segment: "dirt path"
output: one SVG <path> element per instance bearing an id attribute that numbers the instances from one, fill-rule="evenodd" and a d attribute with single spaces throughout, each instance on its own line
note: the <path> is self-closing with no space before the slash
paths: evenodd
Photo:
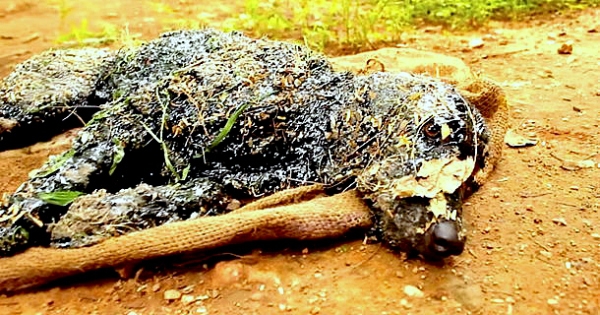
<path id="1" fill-rule="evenodd" d="M 467 220 L 471 225 L 467 252 L 442 267 L 406 259 L 377 245 L 363 245 L 356 239 L 327 244 L 282 244 L 231 250 L 244 255 L 224 254 L 209 260 L 182 265 L 180 261 L 145 266 L 136 279 L 118 280 L 117 274 L 85 275 L 57 287 L 10 297 L 0 297 L 0 314 L 379 314 L 600 314 L 600 98 L 600 10 L 531 25 L 494 23 L 488 31 L 459 36 L 446 35 L 439 32 L 415 34 L 411 46 L 430 49 L 462 58 L 484 74 L 503 83 L 512 106 L 511 123 L 521 134 L 539 139 L 537 146 L 507 150 L 499 169 L 488 184 L 470 200 L 465 210 Z M 0 1 L 0 48 L 0 75 L 5 75 L 14 63 L 52 46 L 60 27 L 57 9 L 32 1 Z M 131 32 L 141 32 L 146 39 L 159 33 L 166 14 L 159 14 L 141 1 L 83 1 L 69 18 L 75 20 L 87 15 L 91 21 L 129 22 Z M 50 154 L 57 151 L 56 145 L 39 145 L 33 148 L 0 153 L 0 168 L 3 174 L 2 191 L 10 192 Z M 571 55 L 559 55 L 556 50 L 566 41 L 574 41 Z M 186 16 L 186 1 L 177 1 L 172 6 L 181 9 L 169 16 Z M 483 38 L 484 47 L 468 49 L 471 38 Z M 176 290 L 184 296 L 168 303 L 164 296 L 175 292 L 167 290 Z M 215 15 L 230 13 L 232 7 L 221 7 Z"/>

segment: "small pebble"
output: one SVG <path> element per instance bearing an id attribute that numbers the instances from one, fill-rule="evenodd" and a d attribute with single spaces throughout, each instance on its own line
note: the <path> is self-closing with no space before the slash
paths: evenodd
<path id="1" fill-rule="evenodd" d="M 256 292 L 254 293 L 250 296 L 250 300 L 254 301 L 258 301 L 262 300 L 264 295 L 260 292 Z"/>
<path id="2" fill-rule="evenodd" d="M 572 54 L 573 50 L 573 43 L 572 41 L 568 41 L 560 46 L 557 51 L 560 54 Z"/>
<path id="3" fill-rule="evenodd" d="M 551 221 L 554 223 L 562 226 L 567 226 L 567 223 L 565 219 L 561 217 L 559 218 L 555 218 Z"/>
<path id="4" fill-rule="evenodd" d="M 409 309 L 413 306 L 405 299 L 401 299 L 400 301 L 400 305 L 404 307 L 405 309 Z"/>
<path id="5" fill-rule="evenodd" d="M 558 300 L 554 299 L 548 299 L 547 302 L 549 305 L 556 305 L 558 304 Z"/>
<path id="6" fill-rule="evenodd" d="M 547 258 L 551 258 L 552 257 L 552 253 L 548 251 L 544 250 L 540 250 L 541 251 L 539 253 L 543 256 Z"/>
<path id="7" fill-rule="evenodd" d="M 481 38 L 474 38 L 469 41 L 469 48 L 473 49 L 477 48 L 481 48 L 483 47 L 485 43 L 484 42 Z"/>
<path id="8" fill-rule="evenodd" d="M 182 296 L 181 297 L 181 301 L 183 305 L 189 305 L 195 302 L 196 300 L 194 296 L 192 295 L 187 294 Z"/>
<path id="9" fill-rule="evenodd" d="M 415 297 L 420 298 L 424 297 L 424 293 L 421 290 L 414 286 L 410 285 L 406 285 L 404 288 L 404 292 L 407 296 L 411 297 Z"/>
<path id="10" fill-rule="evenodd" d="M 591 237 L 596 240 L 600 240 L 600 234 L 596 233 L 592 233 L 594 234 L 591 234 Z"/>
<path id="11" fill-rule="evenodd" d="M 177 290 L 170 289 L 172 290 L 167 290 L 165 291 L 163 296 L 165 300 L 170 301 L 178 300 L 181 298 L 182 294 Z"/>

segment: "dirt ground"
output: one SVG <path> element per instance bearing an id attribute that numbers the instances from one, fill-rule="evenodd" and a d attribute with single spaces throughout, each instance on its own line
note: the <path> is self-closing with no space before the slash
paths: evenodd
<path id="1" fill-rule="evenodd" d="M 492 23 L 488 29 L 468 34 L 455 35 L 433 28 L 407 34 L 405 46 L 432 50 L 461 58 L 477 70 L 501 83 L 509 96 L 512 127 L 521 134 L 538 140 L 537 145 L 524 148 L 506 148 L 503 160 L 491 181 L 470 199 L 464 212 L 469 226 L 469 239 L 465 253 L 441 266 L 410 260 L 379 245 L 363 245 L 360 238 L 306 244 L 255 244 L 246 248 L 231 249 L 237 254 L 220 254 L 207 260 L 195 257 L 186 261 L 170 261 L 145 265 L 134 278 L 122 280 L 113 272 L 85 275 L 37 291 L 11 296 L 0 296 L 0 314 L 355 314 L 600 314 L 600 10 L 590 10 L 576 14 L 520 23 Z M 204 1 L 172 1 L 175 12 L 164 13 L 142 0 L 80 1 L 67 18 L 59 19 L 59 10 L 48 2 L 0 0 L 0 76 L 6 75 L 14 64 L 55 45 L 54 39 L 69 23 L 87 17 L 93 29 L 100 20 L 120 25 L 128 22 L 130 31 L 149 39 L 161 32 L 165 16 L 197 18 L 202 9 L 210 5 L 212 18 L 216 20 L 240 9 L 240 2 L 231 1 L 217 5 Z M 68 144 L 64 136 L 50 142 L 23 149 L 0 153 L 1 191 L 11 192 L 51 154 L 59 152 Z M 571 40 L 573 47 L 572 54 L 559 54 L 556 49 Z M 483 40 L 483 46 L 473 48 L 468 44 L 474 38 Z M 164 298 L 171 293 L 176 295 L 172 302 Z"/>

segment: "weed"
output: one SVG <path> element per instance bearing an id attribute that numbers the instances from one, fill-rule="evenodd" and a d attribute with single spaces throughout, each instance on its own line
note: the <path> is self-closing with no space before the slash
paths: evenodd
<path id="1" fill-rule="evenodd" d="M 71 13 L 73 10 L 73 6 L 71 2 L 71 0 L 46 0 L 46 2 L 57 10 L 59 15 L 60 30 L 64 29 L 67 18 Z"/>
<path id="2" fill-rule="evenodd" d="M 67 46 L 71 47 L 76 46 L 98 46 L 107 45 L 112 43 L 119 39 L 120 31 L 117 26 L 110 24 L 104 24 L 103 30 L 96 32 L 91 30 L 87 19 L 82 19 L 79 25 L 72 26 L 70 32 L 61 34 L 58 37 L 56 41 L 62 46 Z"/>

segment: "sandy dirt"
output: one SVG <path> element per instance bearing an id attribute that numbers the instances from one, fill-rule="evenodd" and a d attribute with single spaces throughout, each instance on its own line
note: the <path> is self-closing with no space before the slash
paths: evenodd
<path id="1" fill-rule="evenodd" d="M 408 35 L 405 45 L 432 50 L 461 58 L 475 69 L 501 83 L 509 96 L 512 126 L 519 134 L 537 139 L 537 145 L 524 148 L 507 148 L 497 171 L 489 182 L 469 200 L 465 210 L 466 220 L 469 224 L 469 239 L 465 253 L 440 265 L 410 260 L 379 245 L 363 245 L 359 237 L 332 242 L 256 245 L 230 249 L 229 253 L 150 263 L 134 271 L 135 277 L 123 280 L 113 271 L 83 275 L 36 291 L 10 296 L 0 296 L 0 314 L 356 314 L 600 314 L 600 53 L 600 10 L 589 10 L 572 16 L 561 16 L 521 23 L 494 23 L 487 29 L 467 34 L 455 35 L 432 28 Z M 209 17 L 216 20 L 240 9 L 239 1 L 218 5 L 202 1 L 172 1 L 175 12 L 164 12 L 147 1 L 81 1 L 64 19 L 52 1 L 0 1 L 0 76 L 6 75 L 15 63 L 56 45 L 54 38 L 84 17 L 90 20 L 90 28 L 100 27 L 102 21 L 122 25 L 127 22 L 131 32 L 150 39 L 161 32 L 166 19 L 197 18 L 204 8 L 211 7 Z M 11 192 L 51 154 L 58 153 L 68 145 L 68 137 L 61 136 L 48 143 L 0 153 L 1 191 Z M 571 40 L 573 48 L 572 54 L 558 54 L 558 47 Z M 471 39 L 482 39 L 484 47 L 470 48 Z"/>

